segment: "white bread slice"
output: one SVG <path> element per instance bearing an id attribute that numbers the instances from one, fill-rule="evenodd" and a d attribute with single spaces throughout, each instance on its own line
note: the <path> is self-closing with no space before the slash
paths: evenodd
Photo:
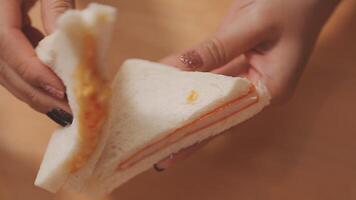
<path id="1" fill-rule="evenodd" d="M 80 126 L 78 119 L 80 109 L 75 91 L 75 80 L 74 75 L 83 57 L 83 52 L 88 51 L 85 36 L 91 34 L 95 48 L 95 57 L 97 70 L 102 73 L 97 75 L 106 78 L 106 69 L 105 56 L 110 40 L 115 19 L 116 11 L 113 7 L 91 4 L 88 8 L 82 11 L 78 11 L 74 10 L 66 12 L 58 21 L 58 29 L 55 33 L 41 41 L 36 51 L 39 58 L 45 63 L 52 68 L 57 75 L 62 79 L 65 86 L 70 106 L 74 116 L 74 120 L 71 126 L 64 128 L 60 128 L 55 131 L 50 141 L 38 174 L 34 184 L 54 193 L 58 191 L 64 184 L 69 182 L 84 183 L 86 178 L 90 177 L 91 172 L 98 158 L 105 143 L 105 133 L 99 135 L 97 147 L 87 162 L 80 170 L 74 173 L 69 167 L 70 163 L 80 152 L 81 145 Z M 80 183 L 75 185 L 82 187 Z"/>
<path id="2" fill-rule="evenodd" d="M 269 95 L 263 84 L 259 83 L 256 89 L 258 98 L 258 102 L 221 121 L 186 137 L 167 147 L 163 148 L 146 158 L 122 171 L 118 171 L 118 165 L 151 143 L 170 134 L 171 132 L 192 122 L 209 112 L 233 100 L 248 94 L 251 88 L 255 87 L 250 81 L 244 78 L 237 78 L 202 72 L 184 72 L 174 68 L 156 63 L 135 59 L 126 61 L 120 69 L 113 84 L 113 94 L 110 106 L 111 111 L 94 153 L 83 167 L 73 174 L 68 169 L 66 164 L 78 151 L 79 145 L 78 120 L 78 103 L 73 90 L 73 84 L 76 78 L 72 75 L 81 58 L 84 44 L 83 34 L 90 28 L 95 33 L 98 48 L 97 53 L 99 70 L 103 74 L 105 70 L 104 56 L 109 39 L 114 14 L 114 10 L 105 6 L 91 5 L 86 11 L 72 11 L 65 14 L 61 17 L 57 32 L 43 41 L 37 51 L 40 58 L 46 63 L 52 67 L 67 87 L 68 99 L 75 118 L 71 127 L 57 130 L 51 139 L 37 178 L 35 184 L 52 192 L 58 191 L 62 186 L 90 194 L 101 196 L 109 193 L 118 186 L 151 167 L 157 162 L 173 153 L 177 152 L 181 149 L 218 134 L 227 129 L 253 116 L 269 103 Z M 105 23 L 98 24 L 94 23 L 104 14 Z"/>
<path id="3" fill-rule="evenodd" d="M 107 194 L 120 185 L 142 172 L 152 167 L 155 163 L 184 148 L 220 133 L 246 120 L 262 110 L 269 102 L 269 94 L 261 82 L 257 87 L 257 91 L 259 98 L 257 103 L 226 119 L 205 129 L 199 131 L 168 147 L 163 149 L 132 166 L 119 172 L 118 165 L 148 144 L 195 120 L 206 113 L 224 104 L 247 94 L 250 88 L 254 87 L 250 81 L 244 78 L 233 77 L 201 72 L 184 72 L 174 68 L 156 63 L 134 59 L 125 62 L 117 74 L 113 86 L 112 109 L 116 111 L 109 116 L 108 127 L 110 135 L 104 150 L 97 164 L 90 183 L 85 192 L 99 196 Z M 192 91 L 196 91 L 197 95 L 193 104 L 186 100 Z"/>

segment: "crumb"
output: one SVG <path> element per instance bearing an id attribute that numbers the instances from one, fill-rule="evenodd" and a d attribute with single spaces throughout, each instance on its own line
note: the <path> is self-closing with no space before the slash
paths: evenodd
<path id="1" fill-rule="evenodd" d="M 197 100 L 199 95 L 195 90 L 191 90 L 188 95 L 186 99 L 188 104 L 193 104 Z"/>

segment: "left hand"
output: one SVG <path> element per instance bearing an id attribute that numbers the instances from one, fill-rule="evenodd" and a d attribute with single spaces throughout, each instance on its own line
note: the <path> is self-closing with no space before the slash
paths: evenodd
<path id="1" fill-rule="evenodd" d="M 0 84 L 19 99 L 26 103 L 34 109 L 38 111 L 46 114 L 58 123 L 64 126 L 71 122 L 70 110 L 65 95 L 65 88 L 62 82 L 53 72 L 50 68 L 42 63 L 36 55 L 34 48 L 37 44 L 44 36 L 39 30 L 32 26 L 28 12 L 37 0 L 0 0 Z M 56 21 L 59 15 L 69 9 L 74 7 L 74 0 L 41 0 L 42 14 L 42 20 L 46 33 L 50 34 L 55 28 Z"/>

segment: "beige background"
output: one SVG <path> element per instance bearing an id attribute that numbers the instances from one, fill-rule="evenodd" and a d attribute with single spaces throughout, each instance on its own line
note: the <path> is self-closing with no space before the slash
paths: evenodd
<path id="1" fill-rule="evenodd" d="M 294 98 L 286 105 L 269 109 L 252 120 L 232 130 L 227 134 L 217 139 L 187 160 L 162 173 L 152 171 L 142 174 L 116 191 L 111 199 L 130 200 L 142 199 L 151 200 L 163 199 L 182 200 L 203 199 L 207 200 L 220 199 L 266 200 L 270 199 L 321 200 L 347 200 L 356 199 L 356 44 L 356 1 L 345 0 L 329 23 L 308 66 Z M 118 64 L 127 57 L 137 57 L 155 60 L 194 44 L 211 34 L 230 5 L 230 0 L 113 0 L 101 1 L 118 7 L 120 13 L 111 61 Z M 55 125 L 44 116 L 36 113 L 10 95 L 0 87 L 0 200 L 19 200 L 28 199 L 33 200 L 62 199 L 71 200 L 84 199 L 76 195 L 64 193 L 54 196 L 32 185 L 49 137 Z M 36 24 L 40 24 L 36 7 L 32 14 Z M 87 2 L 81 1 L 78 6 L 83 7 Z"/>

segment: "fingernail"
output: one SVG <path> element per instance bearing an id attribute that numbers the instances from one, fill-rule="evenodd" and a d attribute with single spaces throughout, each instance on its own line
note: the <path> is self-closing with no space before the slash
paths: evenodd
<path id="1" fill-rule="evenodd" d="M 168 168 L 170 168 L 168 167 L 172 164 L 171 161 L 173 160 L 174 156 L 174 154 L 170 154 L 168 157 L 155 164 L 153 167 L 157 172 L 161 172 Z"/>
<path id="2" fill-rule="evenodd" d="M 154 170 L 156 170 L 158 172 L 162 172 L 166 169 L 159 167 L 159 165 L 158 164 L 154 164 L 153 166 Z"/>
<path id="3" fill-rule="evenodd" d="M 45 84 L 43 84 L 42 87 L 48 94 L 55 98 L 60 99 L 64 99 L 65 97 L 65 92 L 55 88 L 49 85 Z"/>
<path id="4" fill-rule="evenodd" d="M 179 59 L 188 69 L 192 70 L 196 70 L 198 68 L 202 67 L 204 63 L 202 57 L 197 52 L 193 50 L 194 51 L 189 51 L 180 56 Z"/>
<path id="5" fill-rule="evenodd" d="M 71 125 L 73 120 L 73 116 L 70 114 L 66 112 L 61 109 L 58 109 L 56 108 L 47 113 L 47 116 L 54 121 L 60 125 L 64 127 Z"/>

